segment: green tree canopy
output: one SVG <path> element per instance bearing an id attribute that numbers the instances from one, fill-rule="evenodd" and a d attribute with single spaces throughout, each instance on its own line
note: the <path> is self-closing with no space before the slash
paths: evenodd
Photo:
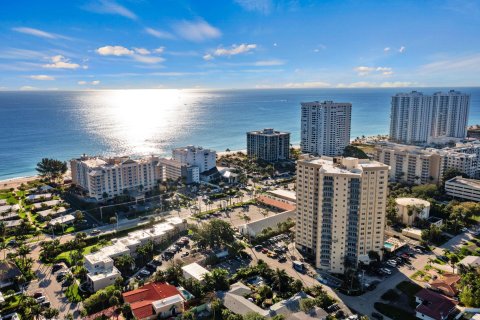
<path id="1" fill-rule="evenodd" d="M 347 146 L 346 146 L 343 152 L 343 156 L 346 157 L 352 157 L 362 159 L 368 159 L 368 155 L 361 149 L 353 145 L 349 145 Z"/>
<path id="2" fill-rule="evenodd" d="M 40 162 L 37 163 L 36 169 L 40 176 L 49 180 L 55 180 L 59 178 L 66 173 L 67 169 L 67 163 L 59 160 L 47 158 L 43 158 Z"/>

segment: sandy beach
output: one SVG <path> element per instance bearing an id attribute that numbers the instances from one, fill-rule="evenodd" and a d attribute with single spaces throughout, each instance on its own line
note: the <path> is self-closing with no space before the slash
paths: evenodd
<path id="1" fill-rule="evenodd" d="M 8 179 L 4 180 L 0 180 L 0 189 L 6 189 L 15 188 L 19 187 L 22 183 L 27 183 L 41 178 L 38 176 L 28 176 L 26 177 L 21 177 Z"/>

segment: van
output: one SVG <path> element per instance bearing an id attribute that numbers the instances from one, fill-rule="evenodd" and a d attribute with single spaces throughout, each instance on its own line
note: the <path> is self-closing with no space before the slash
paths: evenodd
<path id="1" fill-rule="evenodd" d="M 293 268 L 298 271 L 302 272 L 305 271 L 305 267 L 303 263 L 299 261 L 293 261 L 292 264 Z"/>

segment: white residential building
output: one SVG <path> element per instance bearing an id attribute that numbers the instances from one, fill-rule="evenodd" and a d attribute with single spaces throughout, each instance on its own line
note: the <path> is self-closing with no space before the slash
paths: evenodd
<path id="1" fill-rule="evenodd" d="M 177 148 L 173 149 L 172 154 L 172 159 L 177 161 L 183 166 L 195 166 L 199 168 L 199 173 L 202 173 L 216 167 L 216 151 L 190 145 L 185 147 Z"/>
<path id="2" fill-rule="evenodd" d="M 113 244 L 102 248 L 97 252 L 85 255 L 84 265 L 88 271 L 87 280 L 92 291 L 97 291 L 106 287 L 114 283 L 116 278 L 122 275 L 114 265 L 113 258 L 123 255 L 135 255 L 137 248 L 149 241 L 156 243 L 166 240 L 175 233 L 186 229 L 182 219 L 178 217 L 170 217 L 163 223 L 157 224 L 148 229 L 135 231 L 128 234 L 128 236 L 117 239 Z"/>
<path id="3" fill-rule="evenodd" d="M 316 101 L 312 102 L 301 103 L 301 146 L 302 152 L 317 155 L 335 156 L 343 154 L 344 149 L 350 143 L 351 121 L 351 111 L 352 105 L 349 103 L 335 103 L 331 101 L 326 101 L 322 102 Z"/>
<path id="4" fill-rule="evenodd" d="M 432 105 L 432 130 L 431 135 L 433 138 L 442 137 L 465 138 L 467 129 L 469 112 L 470 95 L 459 92 L 460 91 L 451 90 L 446 93 L 438 92 L 433 94 Z"/>
<path id="5" fill-rule="evenodd" d="M 250 157 L 272 162 L 272 161 L 285 160 L 289 159 L 290 155 L 290 133 L 277 131 L 271 128 L 267 128 L 260 131 L 255 131 L 247 132 L 247 155 Z"/>
<path id="6" fill-rule="evenodd" d="M 315 267 L 337 273 L 343 273 L 346 259 L 355 264 L 360 260 L 368 259 L 368 252 L 372 250 L 382 255 L 386 210 L 388 174 L 389 169 L 387 165 L 378 162 L 353 158 L 316 158 L 305 156 L 297 162 L 297 189 L 296 244 L 297 248 L 315 257 Z"/>
<path id="7" fill-rule="evenodd" d="M 429 218 L 430 206 L 430 202 L 422 199 L 416 198 L 399 198 L 395 199 L 397 211 L 397 215 L 401 218 L 402 223 L 406 225 L 412 225 L 415 221 L 416 217 L 420 219 L 425 220 Z"/>
<path id="8" fill-rule="evenodd" d="M 430 148 L 424 148 L 416 146 L 382 142 L 375 146 L 374 160 L 390 165 L 390 180 L 412 184 L 424 184 L 433 183 L 438 184 L 442 182 L 444 172 L 448 169 L 453 168 L 458 170 L 464 173 L 470 177 L 478 177 L 480 172 L 480 144 L 462 144 L 457 147 L 440 149 Z"/>
<path id="9" fill-rule="evenodd" d="M 446 181 L 445 186 L 445 192 L 449 195 L 455 198 L 480 202 L 480 180 L 473 179 L 469 179 L 458 176 Z"/>
<path id="10" fill-rule="evenodd" d="M 391 105 L 390 140 L 396 142 L 408 144 L 425 144 L 436 140 L 452 138 L 465 139 L 468 119 L 470 95 L 452 90 L 447 93 L 438 92 L 431 95 L 425 95 L 416 91 L 409 93 L 398 93 L 392 97 Z"/>
<path id="11" fill-rule="evenodd" d="M 80 187 L 85 190 L 88 196 L 97 200 L 103 200 L 105 194 L 107 199 L 123 194 L 125 190 L 130 191 L 147 191 L 151 190 L 158 185 L 159 179 L 158 158 L 153 156 L 137 160 L 132 159 L 128 157 L 122 157 L 108 158 L 83 156 L 80 158 L 70 160 L 72 179 L 72 183 Z"/>

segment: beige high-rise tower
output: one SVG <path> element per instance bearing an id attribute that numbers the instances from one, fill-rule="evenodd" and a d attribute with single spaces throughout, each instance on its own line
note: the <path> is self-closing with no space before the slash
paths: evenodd
<path id="1" fill-rule="evenodd" d="M 346 261 L 355 264 L 362 260 L 367 260 L 369 251 L 374 251 L 382 255 L 386 215 L 387 187 L 389 167 L 379 162 L 354 158 L 331 158 L 327 157 L 317 158 L 305 155 L 297 162 L 297 190 L 296 247 L 314 256 L 316 267 L 336 273 L 343 273 Z"/>

